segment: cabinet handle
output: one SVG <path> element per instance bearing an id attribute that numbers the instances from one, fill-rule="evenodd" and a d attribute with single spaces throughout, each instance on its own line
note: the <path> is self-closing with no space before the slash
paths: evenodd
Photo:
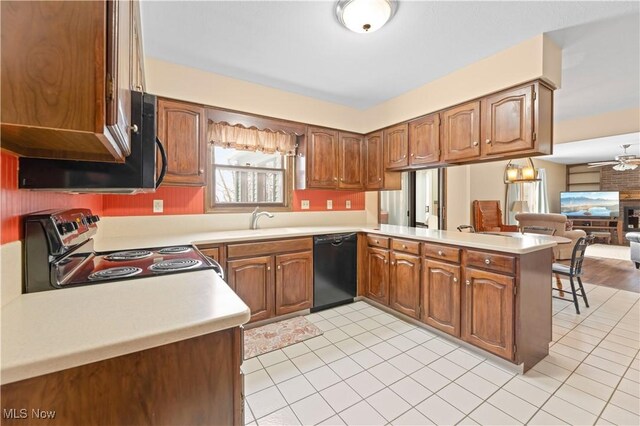
<path id="1" fill-rule="evenodd" d="M 486 144 L 491 144 L 491 139 L 486 139 Z"/>
<path id="2" fill-rule="evenodd" d="M 379 240 L 375 240 L 375 243 L 378 244 L 379 244 Z"/>
<path id="3" fill-rule="evenodd" d="M 457 277 L 453 277 L 453 282 L 458 282 L 458 281 Z"/>
<path id="4" fill-rule="evenodd" d="M 492 262 L 491 261 L 489 258 L 486 258 L 484 261 L 485 264 L 488 265 Z"/>
<path id="5" fill-rule="evenodd" d="M 476 141 L 474 141 L 473 144 L 473 146 L 477 146 L 480 144 Z"/>
<path id="6" fill-rule="evenodd" d="M 337 181 L 339 179 L 336 177 L 334 177 L 334 181 Z"/>
<path id="7" fill-rule="evenodd" d="M 198 173 L 199 171 L 199 174 L 204 174 L 204 169 L 199 169 Z"/>
<path id="8" fill-rule="evenodd" d="M 137 91 L 142 91 L 142 86 L 140 85 L 136 85 L 135 88 Z"/>
<path id="9" fill-rule="evenodd" d="M 267 271 L 270 271 L 271 269 L 271 267 L 269 266 L 267 266 Z"/>
<path id="10" fill-rule="evenodd" d="M 381 181 L 382 179 L 383 178 L 378 178 L 378 181 Z"/>
<path id="11" fill-rule="evenodd" d="M 411 153 L 411 157 L 414 157 L 414 153 Z"/>
<path id="12" fill-rule="evenodd" d="M 385 264 L 389 263 L 388 262 L 385 258 L 384 263 Z"/>
<path id="13" fill-rule="evenodd" d="M 395 263 L 394 261 L 391 261 L 391 264 L 392 266 L 396 264 Z"/>
<path id="14" fill-rule="evenodd" d="M 468 287 L 470 284 L 470 280 L 466 280 L 465 283 Z"/>
<path id="15" fill-rule="evenodd" d="M 134 125 L 129 126 L 129 130 L 130 129 L 132 133 L 138 133 L 138 131 L 139 129 L 137 124 L 132 124 Z"/>
<path id="16" fill-rule="evenodd" d="M 440 256 L 443 256 L 444 254 L 442 250 L 440 250 L 436 253 Z"/>
<path id="17" fill-rule="evenodd" d="M 403 244 L 402 247 L 404 249 L 408 248 L 407 247 L 407 246 Z"/>
<path id="18" fill-rule="evenodd" d="M 281 265 L 278 265 L 277 268 L 279 271 L 281 269 Z"/>

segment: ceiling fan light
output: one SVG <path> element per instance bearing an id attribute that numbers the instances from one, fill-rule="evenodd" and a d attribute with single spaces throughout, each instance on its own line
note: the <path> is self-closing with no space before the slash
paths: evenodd
<path id="1" fill-rule="evenodd" d="M 395 4 L 390 0 L 342 0 L 338 2 L 336 10 L 337 17 L 342 24 L 350 30 L 357 33 L 371 33 L 381 28 L 391 17 L 395 11 Z"/>

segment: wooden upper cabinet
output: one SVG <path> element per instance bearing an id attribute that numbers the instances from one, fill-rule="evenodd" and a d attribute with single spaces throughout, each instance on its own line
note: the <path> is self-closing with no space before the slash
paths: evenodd
<path id="1" fill-rule="evenodd" d="M 338 168 L 336 163 L 338 154 L 338 132 L 329 129 L 309 127 L 307 138 L 307 186 L 310 188 L 336 188 L 338 183 Z"/>
<path id="2" fill-rule="evenodd" d="M 374 300 L 385 305 L 389 305 L 389 250 L 368 247 L 367 251 L 366 268 L 367 268 L 365 288 L 365 295 Z"/>
<path id="3" fill-rule="evenodd" d="M 422 317 L 422 321 L 431 326 L 454 336 L 460 337 L 460 266 L 450 264 L 443 262 L 425 259 L 423 263 L 422 302 L 423 310 Z"/>
<path id="4" fill-rule="evenodd" d="M 390 287 L 389 306 L 394 309 L 411 317 L 418 318 L 420 313 L 420 257 L 408 254 L 393 252 L 391 254 L 390 279 Z"/>
<path id="5" fill-rule="evenodd" d="M 311 251 L 279 255 L 275 256 L 276 273 L 275 280 L 275 315 L 282 315 L 302 310 L 311 308 L 312 304 L 313 284 L 313 255 Z"/>
<path id="6" fill-rule="evenodd" d="M 339 136 L 337 161 L 338 167 L 338 182 L 337 187 L 341 189 L 364 189 L 363 179 L 364 173 L 364 138 L 362 135 L 340 132 Z"/>
<path id="7" fill-rule="evenodd" d="M 512 360 L 514 355 L 514 292 L 515 278 L 471 268 L 465 268 L 465 284 L 462 292 L 461 303 L 462 318 L 461 335 L 462 339 L 481 348 L 507 359 Z"/>
<path id="8" fill-rule="evenodd" d="M 227 262 L 227 282 L 232 289 L 243 301 L 251 309 L 251 317 L 250 322 L 267 319 L 273 317 L 275 312 L 274 305 L 273 271 L 272 271 L 274 260 L 273 256 L 263 256 L 237 260 L 231 260 Z"/>
<path id="9" fill-rule="evenodd" d="M 447 110 L 442 113 L 443 126 L 442 135 L 443 139 L 444 161 L 458 161 L 472 159 L 480 157 L 480 101 L 473 101 Z"/>
<path id="10" fill-rule="evenodd" d="M 163 183 L 167 184 L 200 186 L 205 185 L 206 181 L 205 169 L 206 165 L 206 115 L 205 110 L 202 106 L 176 101 L 158 98 L 158 136 L 165 149 L 167 157 L 167 172 Z"/>
<path id="11" fill-rule="evenodd" d="M 384 157 L 383 132 L 379 131 L 366 136 L 365 141 L 365 150 L 366 154 L 365 169 L 365 185 L 367 189 L 381 189 L 384 184 Z"/>
<path id="12" fill-rule="evenodd" d="M 501 154 L 534 149 L 534 110 L 533 106 L 534 86 L 529 85 L 524 87 L 513 89 L 490 96 L 483 99 L 482 111 L 483 121 L 482 125 L 483 141 L 482 150 L 485 155 Z"/>
<path id="13" fill-rule="evenodd" d="M 415 166 L 440 162 L 440 118 L 438 113 L 434 113 L 416 120 L 409 122 L 409 151 L 410 155 L 409 160 L 411 166 Z"/>
<path id="14" fill-rule="evenodd" d="M 130 152 L 130 99 L 128 90 L 130 86 L 131 22 L 134 10 L 139 7 L 138 2 L 117 1 L 51 2 L 43 1 L 2 1 L 1 6 L 2 57 L 1 62 L 1 127 L 3 148 L 25 156 L 33 157 L 104 161 L 123 161 Z"/>
<path id="15" fill-rule="evenodd" d="M 408 153 L 409 149 L 408 142 L 408 126 L 406 122 L 401 124 L 384 130 L 385 162 L 385 168 L 388 169 L 401 168 L 409 165 Z"/>

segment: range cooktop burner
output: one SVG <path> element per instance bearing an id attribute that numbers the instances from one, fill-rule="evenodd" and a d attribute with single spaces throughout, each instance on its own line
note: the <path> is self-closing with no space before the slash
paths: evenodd
<path id="1" fill-rule="evenodd" d="M 95 280 L 112 279 L 128 277 L 136 275 L 142 273 L 143 269 L 136 267 L 115 267 L 98 271 L 91 274 L 88 277 L 89 280 Z"/>
<path id="2" fill-rule="evenodd" d="M 194 259 L 188 258 L 181 258 L 179 259 L 171 259 L 156 263 L 150 266 L 149 265 L 149 269 L 156 272 L 169 272 L 173 271 L 189 269 L 197 267 L 202 265 L 202 261 Z"/>
<path id="3" fill-rule="evenodd" d="M 161 254 L 177 254 L 184 253 L 192 251 L 192 248 L 188 246 L 177 246 L 173 247 L 167 247 L 159 250 L 158 253 Z"/>
<path id="4" fill-rule="evenodd" d="M 136 260 L 146 258 L 154 254 L 148 250 L 130 250 L 128 251 L 123 251 L 114 253 L 104 256 L 105 259 L 111 261 L 123 261 Z"/>

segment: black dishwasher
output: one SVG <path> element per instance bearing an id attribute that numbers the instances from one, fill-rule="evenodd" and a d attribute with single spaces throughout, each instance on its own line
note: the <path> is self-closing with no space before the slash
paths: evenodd
<path id="1" fill-rule="evenodd" d="M 351 302 L 356 295 L 357 281 L 357 236 L 355 232 L 348 234 L 337 234 L 318 236 L 314 236 L 314 296 L 312 312 Z"/>

